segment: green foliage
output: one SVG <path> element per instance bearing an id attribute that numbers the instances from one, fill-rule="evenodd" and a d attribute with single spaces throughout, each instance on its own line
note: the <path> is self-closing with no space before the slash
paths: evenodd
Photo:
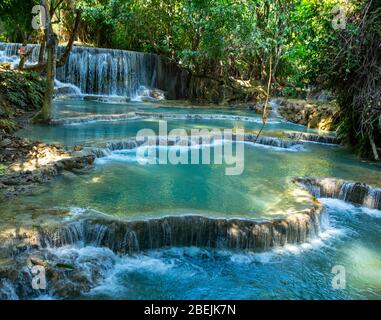
<path id="1" fill-rule="evenodd" d="M 72 265 L 71 265 L 63 263 L 57 263 L 56 266 L 57 268 L 70 270 L 74 270 L 76 268 Z"/>
<path id="2" fill-rule="evenodd" d="M 45 81 L 40 75 L 36 73 L 13 71 L 0 71 L 0 94 L 8 103 L 13 108 L 17 108 L 29 111 L 39 110 L 41 108 L 45 87 Z"/>
<path id="3" fill-rule="evenodd" d="M 8 170 L 7 166 L 6 166 L 2 164 L 0 164 L 0 175 L 5 175 L 8 171 Z"/>
<path id="4" fill-rule="evenodd" d="M 3 130 L 8 133 L 14 132 L 17 128 L 17 126 L 14 121 L 13 121 L 9 119 L 4 118 L 0 118 L 0 130 Z"/>
<path id="5" fill-rule="evenodd" d="M 381 7 L 379 1 L 373 0 L 371 1 L 354 1 L 348 9 L 348 19 L 346 29 L 335 31 L 335 37 L 329 37 L 320 51 L 321 62 L 318 69 L 321 76 L 320 82 L 326 87 L 333 91 L 337 96 L 341 111 L 339 133 L 348 143 L 352 145 L 361 156 L 375 158 L 369 142 L 373 139 L 377 147 L 381 148 L 381 57 L 380 53 L 381 43 Z"/>
<path id="6" fill-rule="evenodd" d="M 243 80 L 253 88 L 266 84 L 270 76 L 276 91 L 294 98 L 312 86 L 334 92 L 337 96 L 341 111 L 340 133 L 363 155 L 369 155 L 369 137 L 373 138 L 377 146 L 381 145 L 380 56 L 381 11 L 380 0 L 151 0 L 65 0 L 55 14 L 55 20 L 66 31 L 72 24 L 74 6 L 82 10 L 82 21 L 79 36 L 82 41 L 96 46 L 156 53 L 167 57 L 189 71 L 207 87 L 208 83 L 231 90 L 237 82 Z M 31 32 L 31 7 L 39 1 L 3 0 L 0 4 L 0 38 L 12 41 L 23 41 Z M 4 75 L 0 74 L 2 84 L 0 93 L 13 105 L 27 110 L 38 109 L 41 104 L 43 85 L 36 75 L 17 74 L 16 78 L 3 80 Z M 335 30 L 331 23 L 336 14 L 331 10 L 339 4 L 344 9 L 348 19 L 345 30 Z M 270 61 L 274 70 L 269 74 Z M 50 4 L 58 2 L 51 0 Z"/>
<path id="7" fill-rule="evenodd" d="M 130 50 L 154 52 L 168 57 L 176 61 L 184 67 L 199 75 L 207 75 L 216 78 L 227 78 L 231 76 L 236 78 L 262 80 L 266 81 L 271 56 L 276 70 L 282 56 L 289 46 L 293 29 L 290 18 L 289 12 L 294 6 L 297 0 L 210 0 L 206 1 L 198 0 L 132 0 L 128 1 L 120 0 L 82 0 L 77 3 L 83 11 L 84 22 L 82 27 L 86 29 L 86 40 L 91 40 L 99 46 L 108 46 Z"/>
<path id="8" fill-rule="evenodd" d="M 28 37 L 34 32 L 31 25 L 33 17 L 32 12 L 32 8 L 40 2 L 37 0 L 2 0 L 0 3 L 0 10 L 1 24 L 2 36 L 12 42 L 22 42 L 27 41 Z"/>

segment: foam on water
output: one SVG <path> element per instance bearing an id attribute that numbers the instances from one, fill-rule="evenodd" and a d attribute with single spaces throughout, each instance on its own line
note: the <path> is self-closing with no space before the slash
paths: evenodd
<path id="1" fill-rule="evenodd" d="M 122 122 L 143 119 L 155 119 L 178 120 L 191 120 L 195 121 L 200 120 L 205 121 L 234 121 L 247 122 L 257 124 L 261 124 L 262 120 L 253 117 L 215 114 L 211 115 L 205 114 L 179 114 L 163 113 L 133 112 L 128 114 L 111 114 L 76 117 L 57 119 L 52 121 L 53 124 L 58 125 L 70 126 L 79 124 L 83 125 L 95 123 Z M 270 126 L 283 123 L 282 121 L 276 120 L 268 120 L 267 124 Z"/>
<path id="2" fill-rule="evenodd" d="M 165 150 L 170 151 L 185 152 L 193 150 L 202 150 L 206 148 L 213 148 L 227 144 L 243 144 L 252 147 L 260 147 L 267 148 L 278 151 L 300 152 L 309 150 L 302 145 L 298 145 L 298 144 L 285 147 L 280 147 L 247 141 L 242 141 L 214 139 L 211 143 L 198 143 L 192 140 L 187 141 L 188 145 L 180 145 L 182 144 L 163 146 L 159 145 L 153 146 L 139 146 L 128 149 L 123 148 L 114 150 L 111 151 L 106 148 L 106 152 L 100 152 L 98 157 L 97 155 L 96 164 L 104 164 L 110 161 L 129 162 L 141 162 L 145 163 L 147 160 L 148 153 L 154 150 Z M 144 151 L 144 156 L 137 156 L 138 151 Z M 155 156 L 156 164 L 160 160 Z"/>
<path id="3" fill-rule="evenodd" d="M 327 198 L 322 198 L 320 199 L 328 209 L 331 209 L 339 211 L 343 214 L 350 214 L 355 215 L 364 214 L 377 218 L 381 218 L 381 210 L 373 209 L 368 208 L 352 204 L 339 199 Z"/>
<path id="4" fill-rule="evenodd" d="M 331 228 L 322 232 L 318 239 L 299 245 L 288 245 L 283 248 L 274 249 L 268 252 L 245 252 L 239 253 L 227 250 L 222 250 L 204 249 L 195 247 L 183 248 L 173 248 L 157 250 L 132 256 L 124 256 L 119 259 L 112 270 L 108 272 L 104 280 L 101 284 L 90 291 L 86 296 L 91 296 L 127 297 L 131 294 L 127 279 L 130 277 L 136 277 L 139 275 L 144 278 L 159 277 L 174 279 L 178 277 L 183 281 L 192 281 L 193 277 L 208 277 L 208 272 L 205 268 L 211 264 L 220 264 L 223 260 L 225 265 L 229 268 L 235 269 L 245 265 L 275 265 L 284 263 L 289 258 L 295 259 L 299 255 L 309 252 L 322 252 L 323 248 L 330 245 L 330 241 L 341 235 L 343 231 Z M 222 280 L 217 278 L 215 281 Z M 217 277 L 221 278 L 222 274 Z"/>
<path id="5" fill-rule="evenodd" d="M 249 146 L 252 147 L 269 149 L 284 152 L 305 152 L 310 150 L 306 148 L 306 147 L 301 144 L 292 145 L 292 146 L 286 148 L 268 145 L 252 142 L 246 141 L 245 140 L 244 144 Z M 239 142 L 237 143 L 241 143 L 243 142 Z"/>
<path id="6" fill-rule="evenodd" d="M 381 218 L 381 210 L 371 209 L 367 208 L 363 208 L 362 211 L 364 213 L 370 216 L 377 218 Z"/>
<path id="7" fill-rule="evenodd" d="M 72 84 L 68 83 L 64 83 L 58 80 L 55 80 L 54 85 L 55 85 L 55 89 L 67 89 L 71 91 L 71 93 L 66 93 L 66 94 L 80 97 L 81 95 L 82 97 L 82 93 L 80 89 L 80 88 Z"/>

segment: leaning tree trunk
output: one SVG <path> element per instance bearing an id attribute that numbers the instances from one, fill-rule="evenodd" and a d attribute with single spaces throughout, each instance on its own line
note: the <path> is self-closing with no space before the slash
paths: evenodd
<path id="1" fill-rule="evenodd" d="M 54 88 L 55 73 L 56 65 L 56 49 L 55 45 L 52 47 L 47 47 L 47 75 L 46 79 L 47 81 L 45 94 L 44 96 L 42 109 L 40 111 L 37 115 L 35 119 L 40 122 L 49 122 L 51 117 L 52 101 L 53 100 Z"/>
<path id="2" fill-rule="evenodd" d="M 43 100 L 43 105 L 40 111 L 36 115 L 33 120 L 36 122 L 40 122 L 45 123 L 49 122 L 51 117 L 52 103 L 54 91 L 54 85 L 56 66 L 56 38 L 52 28 L 51 19 L 49 13 L 46 16 L 45 36 L 46 42 L 47 58 L 46 71 L 47 75 L 46 79 L 47 83 L 46 85 L 46 89 Z M 49 12 L 48 7 L 46 0 L 41 0 L 41 5 L 45 7 L 46 12 Z"/>

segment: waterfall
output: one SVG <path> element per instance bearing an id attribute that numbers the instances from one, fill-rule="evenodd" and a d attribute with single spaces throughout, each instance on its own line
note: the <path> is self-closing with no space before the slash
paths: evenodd
<path id="1" fill-rule="evenodd" d="M 83 155 L 91 155 L 98 159 L 111 156 L 113 151 L 130 150 L 136 149 L 146 143 L 145 141 L 138 141 L 133 138 L 124 140 L 108 142 L 99 147 L 85 147 L 83 151 Z M 293 148 L 301 146 L 297 142 L 279 139 L 277 138 L 263 136 L 258 138 L 257 144 L 278 148 L 285 149 L 289 149 L 294 150 Z M 202 135 L 198 141 L 194 141 L 190 136 L 188 139 L 188 147 L 207 146 L 213 146 L 214 143 L 218 143 L 222 140 L 211 137 L 211 138 L 206 145 L 204 141 Z M 174 146 L 176 142 L 172 140 L 164 139 L 159 138 L 161 137 L 156 137 L 156 147 L 165 145 L 169 146 Z M 253 144 L 257 136 L 249 134 L 244 135 L 244 143 Z M 236 137 L 237 136 L 233 135 L 231 140 L 223 138 L 222 142 L 227 141 L 237 141 Z"/>
<path id="2" fill-rule="evenodd" d="M 270 111 L 273 116 L 277 117 L 281 117 L 278 110 L 282 102 L 282 99 L 278 99 L 274 98 L 269 101 L 269 105 L 271 108 L 271 110 Z"/>
<path id="3" fill-rule="evenodd" d="M 21 46 L 21 44 L 11 43 L 1 43 L 0 41 L 0 62 L 9 63 L 13 66 L 14 66 L 19 63 L 19 59 L 18 50 Z M 27 65 L 35 64 L 38 60 L 40 48 L 40 45 L 28 45 L 27 47 L 27 51 L 32 50 L 31 54 L 28 58 L 26 62 L 26 66 Z"/>
<path id="4" fill-rule="evenodd" d="M 178 99 L 187 97 L 189 76 L 187 72 L 181 70 L 175 64 L 164 58 L 153 54 L 121 50 L 80 47 L 73 47 L 66 63 L 63 67 L 57 69 L 56 79 L 62 83 L 70 84 L 76 86 L 84 95 L 122 96 L 134 99 L 142 92 L 143 88 L 160 89 L 166 92 L 167 98 L 172 99 Z M 8 62 L 14 64 L 18 63 L 18 50 L 21 46 L 21 44 L 0 43 L 0 62 Z M 33 51 L 25 64 L 37 64 L 40 49 L 40 45 L 27 45 Z M 57 50 L 58 56 L 62 54 L 65 47 L 59 46 Z"/>
<path id="5" fill-rule="evenodd" d="M 316 134 L 307 133 L 301 132 L 296 132 L 294 133 L 289 133 L 287 134 L 288 138 L 296 140 L 311 142 L 313 142 L 325 144 L 339 144 L 339 140 L 334 136 L 324 136 Z"/>
<path id="6" fill-rule="evenodd" d="M 119 114 L 102 114 L 80 117 L 63 118 L 53 119 L 50 122 L 51 125 L 59 126 L 57 125 L 76 125 L 86 123 L 99 122 L 118 121 L 129 120 L 133 120 L 141 118 L 142 117 L 136 116 L 136 114 L 132 112 L 131 113 Z"/>
<path id="7" fill-rule="evenodd" d="M 104 122 L 111 121 L 135 119 L 157 119 L 180 120 L 202 120 L 241 121 L 255 123 L 262 123 L 262 120 L 258 118 L 246 116 L 241 116 L 218 114 L 179 114 L 166 112 L 162 113 L 158 112 L 150 113 L 152 112 L 143 112 L 140 111 L 136 112 L 132 112 L 121 114 L 106 114 L 88 115 L 84 116 L 55 119 L 51 120 L 51 124 L 56 125 L 67 125 L 84 123 L 89 122 L 93 122 L 100 121 Z M 274 122 L 270 120 L 269 123 L 280 123 L 278 122 Z M 295 142 L 289 141 L 291 143 Z"/>
<path id="8" fill-rule="evenodd" d="M 9 280 L 5 279 L 1 279 L 0 282 L 0 300 L 19 300 L 19 298 L 17 294 L 16 293 L 15 286 Z"/>
<path id="9" fill-rule="evenodd" d="M 245 141 L 247 142 L 251 142 L 264 145 L 280 148 L 288 149 L 300 145 L 297 141 L 292 141 L 273 137 L 263 136 L 259 136 L 258 139 L 256 135 L 249 134 L 245 134 Z"/>
<path id="10" fill-rule="evenodd" d="M 119 254 L 128 254 L 141 251 L 169 247 L 186 247 L 193 246 L 209 248 L 260 251 L 283 246 L 287 244 L 297 244 L 302 243 L 318 235 L 320 230 L 321 206 L 316 204 L 313 209 L 291 215 L 283 219 L 278 219 L 271 221 L 262 222 L 246 219 L 217 219 L 194 215 L 186 216 L 172 216 L 155 219 L 150 219 L 138 221 L 130 221 L 112 220 L 105 218 L 88 219 L 80 223 L 73 223 L 63 227 L 59 227 L 46 230 L 40 230 L 39 234 L 40 242 L 43 247 L 59 247 L 76 244 L 78 242 L 88 245 L 100 247 L 106 247 Z"/>
<path id="11" fill-rule="evenodd" d="M 363 183 L 348 182 L 343 180 L 328 178 L 297 178 L 293 180 L 308 190 L 316 197 L 325 197 L 338 199 L 363 206 L 368 208 L 381 210 L 381 188 L 374 188 Z"/>

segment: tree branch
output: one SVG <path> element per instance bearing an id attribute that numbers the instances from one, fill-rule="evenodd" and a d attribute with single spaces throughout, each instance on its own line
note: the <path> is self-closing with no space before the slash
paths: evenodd
<path id="1" fill-rule="evenodd" d="M 61 57 L 57 62 L 57 67 L 61 67 L 65 65 L 68 57 L 69 56 L 73 46 L 73 44 L 77 36 L 78 31 L 81 19 L 81 14 L 83 13 L 79 10 L 77 10 L 76 18 L 75 20 L 73 29 L 71 33 L 69 41 L 66 47 L 64 52 Z"/>
<path id="2" fill-rule="evenodd" d="M 56 65 L 57 67 L 61 67 L 65 65 L 73 46 L 73 44 L 77 35 L 80 23 L 81 17 L 82 12 L 78 10 L 77 13 L 72 32 L 68 43 L 66 46 L 64 51 L 59 60 L 57 60 Z M 41 60 L 38 64 L 29 66 L 26 66 L 22 68 L 24 70 L 41 72 L 42 71 L 46 68 L 46 62 L 41 62 Z"/>

